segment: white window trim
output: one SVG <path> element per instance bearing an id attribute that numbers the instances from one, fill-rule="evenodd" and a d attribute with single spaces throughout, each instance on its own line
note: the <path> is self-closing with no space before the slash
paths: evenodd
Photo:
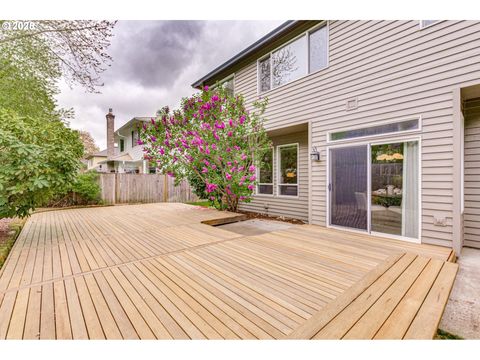
<path id="1" fill-rule="evenodd" d="M 395 136 L 400 135 L 404 135 L 421 132 L 422 130 L 422 114 L 417 117 L 411 117 L 395 120 L 389 120 L 378 122 L 369 126 L 363 125 L 349 127 L 337 128 L 331 130 L 326 133 L 327 139 L 327 143 L 332 144 L 336 144 L 356 142 L 361 141 L 367 139 L 374 139 L 378 138 Z M 357 137 L 335 140 L 331 140 L 331 134 L 344 131 L 354 130 L 372 127 L 404 122 L 410 120 L 418 120 L 418 128 L 416 129 L 384 133 L 380 134 Z"/>
<path id="2" fill-rule="evenodd" d="M 423 21 L 426 21 L 424 20 L 419 20 L 419 26 L 420 30 L 425 29 L 438 24 L 439 23 L 443 21 L 444 20 L 436 20 L 436 21 L 432 23 L 427 25 L 423 25 Z"/>
<path id="3" fill-rule="evenodd" d="M 326 149 L 327 158 L 326 159 L 327 179 L 325 188 L 325 192 L 327 201 L 326 214 L 326 227 L 357 233 L 368 234 L 373 236 L 393 239 L 416 243 L 422 243 L 423 215 L 423 209 L 422 202 L 423 196 L 422 185 L 423 178 L 421 168 L 422 170 L 422 138 L 420 134 L 415 136 L 401 136 L 389 139 L 379 140 L 364 140 L 341 144 L 327 144 Z M 388 143 L 403 142 L 407 142 L 410 141 L 417 141 L 419 146 L 418 163 L 419 168 L 418 181 L 419 216 L 418 217 L 419 231 L 418 238 L 412 238 L 390 234 L 371 231 L 367 231 L 334 225 L 330 224 L 331 206 L 331 196 L 328 185 L 331 181 L 330 162 L 330 150 L 338 148 L 363 145 L 368 146 L 370 152 L 371 146 L 379 145 Z M 370 200 L 371 194 L 371 187 L 370 183 L 371 179 L 370 167 L 369 165 L 368 175 L 367 196 Z M 370 219 L 370 208 L 371 204 L 369 203 L 368 215 Z M 370 159 L 370 154 L 368 156 Z"/>
<path id="4" fill-rule="evenodd" d="M 259 182 L 257 183 L 255 195 L 258 196 L 273 197 L 275 196 L 274 175 L 274 170 L 275 152 L 273 148 L 272 149 L 272 167 L 271 171 L 272 179 L 272 183 L 261 183 Z M 260 193 L 259 190 L 259 186 L 261 185 L 272 185 L 272 194 Z M 260 164 L 256 169 L 256 176 L 259 181 L 260 179 Z"/>
<path id="5" fill-rule="evenodd" d="M 306 77 L 318 73 L 327 69 L 330 65 L 330 53 L 329 34 L 330 30 L 329 21 L 323 21 L 320 23 L 315 25 L 304 32 L 286 42 L 274 49 L 268 53 L 257 59 L 256 68 L 257 66 L 257 97 L 263 96 L 268 93 L 305 78 Z M 306 74 L 303 75 L 293 80 L 273 88 L 273 77 L 272 73 L 273 69 L 270 59 L 270 89 L 262 92 L 260 90 L 260 62 L 267 58 L 271 58 L 272 54 L 278 50 L 301 38 L 301 37 L 305 37 L 306 41 L 307 41 L 306 52 L 307 59 Z M 327 62 L 326 66 L 322 68 L 312 72 L 310 72 L 310 59 L 309 57 L 310 53 L 309 38 L 309 34 L 313 32 L 326 25 L 327 31 Z"/>
<path id="6" fill-rule="evenodd" d="M 300 174 L 299 165 L 300 165 L 299 160 L 300 156 L 299 151 L 299 142 L 287 144 L 277 145 L 276 150 L 277 154 L 276 169 L 277 177 L 276 175 L 277 182 L 276 186 L 277 194 L 276 196 L 280 198 L 289 198 L 294 199 L 299 198 L 300 189 L 299 182 L 299 172 Z M 296 146 L 297 150 L 297 166 L 296 170 L 297 170 L 297 184 L 284 184 L 280 182 L 281 176 L 281 166 L 280 168 L 281 162 L 280 149 L 286 147 Z M 297 195 L 281 195 L 280 186 L 286 186 L 284 185 L 291 186 L 297 186 Z"/>

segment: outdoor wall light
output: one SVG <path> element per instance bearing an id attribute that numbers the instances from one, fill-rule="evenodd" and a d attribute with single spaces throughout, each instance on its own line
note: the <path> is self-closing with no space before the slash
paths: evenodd
<path id="1" fill-rule="evenodd" d="M 316 147 L 314 146 L 313 145 L 312 150 L 310 154 L 310 157 L 312 161 L 320 161 L 320 154 Z"/>

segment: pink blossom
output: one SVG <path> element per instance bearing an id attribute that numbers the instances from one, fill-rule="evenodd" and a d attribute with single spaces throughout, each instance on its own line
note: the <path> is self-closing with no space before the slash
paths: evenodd
<path id="1" fill-rule="evenodd" d="M 215 200 L 215 197 L 214 196 L 210 196 L 210 200 L 213 201 Z"/>
<path id="2" fill-rule="evenodd" d="M 232 175 L 228 173 L 227 172 L 225 176 L 227 180 L 231 180 L 232 176 Z"/>
<path id="3" fill-rule="evenodd" d="M 205 167 L 203 167 L 202 172 L 203 173 L 207 173 L 208 171 L 209 170 Z"/>
<path id="4" fill-rule="evenodd" d="M 233 148 L 238 151 L 241 149 L 239 146 L 235 145 Z"/>
<path id="5" fill-rule="evenodd" d="M 204 159 L 203 161 L 206 166 L 209 166 L 210 164 L 210 162 L 208 160 Z"/>
<path id="6" fill-rule="evenodd" d="M 232 119 L 229 119 L 229 125 L 230 127 L 234 127 L 234 123 Z"/>
<path id="7" fill-rule="evenodd" d="M 226 134 L 230 137 L 234 136 L 233 135 L 233 132 L 231 131 L 230 131 Z"/>
<path id="8" fill-rule="evenodd" d="M 246 118 L 244 117 L 246 116 L 242 115 L 239 120 L 240 124 L 243 124 L 244 123 Z"/>
<path id="9" fill-rule="evenodd" d="M 249 180 L 251 181 L 255 181 L 256 180 L 256 176 L 254 175 L 252 175 Z"/>
<path id="10" fill-rule="evenodd" d="M 244 166 L 240 166 L 238 169 L 239 173 L 240 172 L 244 171 L 245 167 Z"/>
<path id="11" fill-rule="evenodd" d="M 206 186 L 206 192 L 209 193 L 213 192 L 214 191 L 218 188 L 218 185 L 209 183 L 207 183 Z"/>
<path id="12" fill-rule="evenodd" d="M 209 87 L 208 86 L 204 86 L 204 89 L 203 89 L 206 93 L 209 89 Z"/>
<path id="13" fill-rule="evenodd" d="M 251 165 L 248 170 L 250 170 L 248 171 L 252 173 L 255 172 L 255 168 L 256 169 L 254 165 Z"/>
<path id="14" fill-rule="evenodd" d="M 151 118 L 151 122 L 154 126 L 155 124 L 155 119 L 153 118 Z M 145 127 L 145 124 L 144 125 Z"/>
<path id="15" fill-rule="evenodd" d="M 254 185 L 253 184 L 249 184 L 251 185 L 247 185 L 249 186 L 247 187 L 249 190 L 253 190 L 254 189 Z"/>
<path id="16" fill-rule="evenodd" d="M 241 158 L 242 160 L 246 160 L 247 159 L 247 155 L 243 154 L 242 153 Z"/>
<path id="17" fill-rule="evenodd" d="M 213 150 L 217 150 L 217 148 L 216 144 L 211 144 L 212 151 Z"/>
<path id="18" fill-rule="evenodd" d="M 160 154 L 163 155 L 165 154 L 164 148 L 162 146 L 159 150 Z"/>
<path id="19" fill-rule="evenodd" d="M 142 145 L 145 143 L 141 142 L 143 141 L 139 139 L 138 141 L 137 139 L 137 145 Z"/>
<path id="20" fill-rule="evenodd" d="M 228 161 L 227 164 L 227 166 L 232 166 L 232 162 Z"/>
<path id="21" fill-rule="evenodd" d="M 167 175 L 171 177 L 174 177 L 174 174 L 171 172 L 167 172 Z"/>
<path id="22" fill-rule="evenodd" d="M 231 152 L 231 148 L 229 147 L 228 147 L 224 150 L 227 152 Z"/>
<path id="23" fill-rule="evenodd" d="M 215 170 L 217 167 L 214 163 L 212 166 L 211 164 L 211 169 Z"/>

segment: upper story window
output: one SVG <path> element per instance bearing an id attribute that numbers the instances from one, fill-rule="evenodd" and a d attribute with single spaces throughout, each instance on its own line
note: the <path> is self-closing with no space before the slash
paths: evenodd
<path id="1" fill-rule="evenodd" d="M 131 134 L 132 147 L 136 146 L 139 139 L 139 131 L 137 130 L 133 130 L 132 129 Z"/>
<path id="2" fill-rule="evenodd" d="M 233 76 L 223 82 L 222 85 L 228 94 L 228 95 L 233 96 L 234 94 L 234 78 Z"/>
<path id="3" fill-rule="evenodd" d="M 421 20 L 420 23 L 420 28 L 424 28 L 434 24 L 440 21 L 441 20 Z"/>
<path id="4" fill-rule="evenodd" d="M 120 139 L 119 143 L 120 151 L 121 152 L 123 152 L 125 149 L 124 139 Z"/>
<path id="5" fill-rule="evenodd" d="M 265 57 L 258 61 L 258 75 L 259 79 L 258 86 L 260 93 L 273 89 L 277 87 L 295 80 L 308 74 L 327 67 L 328 65 L 328 25 L 325 23 L 317 27 L 313 28 L 285 45 L 273 51 Z"/>

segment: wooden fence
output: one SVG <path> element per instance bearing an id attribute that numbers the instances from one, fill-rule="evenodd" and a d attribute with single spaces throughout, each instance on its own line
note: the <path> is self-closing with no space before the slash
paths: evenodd
<path id="1" fill-rule="evenodd" d="M 197 201 L 198 197 L 192 192 L 187 181 L 183 181 L 177 186 L 174 185 L 174 179 L 166 175 L 158 174 L 117 174 L 100 174 L 99 181 L 101 188 L 101 196 L 103 201 L 107 204 L 130 203 L 176 202 L 182 202 Z"/>

